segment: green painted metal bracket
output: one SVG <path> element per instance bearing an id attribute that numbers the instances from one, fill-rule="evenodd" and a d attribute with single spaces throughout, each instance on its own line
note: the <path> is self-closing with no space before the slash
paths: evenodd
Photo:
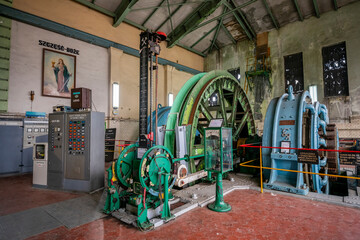
<path id="1" fill-rule="evenodd" d="M 237 12 L 232 12 L 233 15 L 241 27 L 243 29 L 250 40 L 254 40 L 253 39 L 254 36 L 251 34 L 250 33 L 240 17 L 235 13 Z M 224 2 L 224 4 L 229 10 L 233 10 L 234 9 L 232 5 L 231 7 L 231 4 L 227 2 Z M 241 10 L 236 10 L 239 11 Z"/>
<path id="2" fill-rule="evenodd" d="M 232 35 L 231 34 L 226 27 L 222 24 L 221 26 L 224 31 L 228 37 L 232 42 L 234 44 L 236 44 L 236 42 Z"/>
<path id="3" fill-rule="evenodd" d="M 44 29 L 54 32 L 76 39 L 96 45 L 101 47 L 108 48 L 112 47 L 117 48 L 123 51 L 127 54 L 134 56 L 139 57 L 139 52 L 138 50 L 115 42 L 93 35 L 70 27 L 48 20 L 25 12 L 0 4 L 0 15 L 15 20 L 38 27 Z M 163 58 L 159 58 L 159 64 L 164 65 L 168 65 L 172 66 L 181 71 L 184 71 L 192 74 L 196 74 L 200 73 L 200 71 L 168 60 Z"/>
<path id="4" fill-rule="evenodd" d="M 219 7 L 222 2 L 223 1 L 217 0 L 211 0 L 203 3 L 197 8 L 184 20 L 171 32 L 168 36 L 170 40 L 168 43 L 168 47 L 172 47 L 175 46 L 178 41 L 182 39 L 185 35 L 189 33 L 197 26 L 207 17 L 211 14 Z"/>
<path id="5" fill-rule="evenodd" d="M 145 26 L 145 25 L 148 21 L 154 14 L 159 8 L 155 8 L 150 14 L 144 21 L 141 25 Z M 163 0 L 156 6 L 159 7 L 163 4 L 163 2 L 166 0 Z"/>
<path id="6" fill-rule="evenodd" d="M 315 8 L 315 13 L 317 18 L 320 18 L 320 14 L 318 5 L 317 0 L 313 0 L 314 10 Z"/>
<path id="7" fill-rule="evenodd" d="M 115 27 L 119 26 L 121 22 L 125 19 L 126 15 L 130 12 L 132 7 L 139 1 L 137 0 L 122 0 L 118 7 L 117 8 L 115 12 L 116 16 L 114 20 L 114 22 L 113 26 Z"/>
<path id="8" fill-rule="evenodd" d="M 163 21 L 155 31 L 158 31 L 169 19 L 170 21 L 171 16 L 172 18 L 174 14 L 175 15 L 178 10 L 183 6 L 181 5 L 179 6 L 167 17 L 165 21 Z M 181 3 L 185 4 L 187 1 L 188 0 L 185 0 Z"/>
<path id="9" fill-rule="evenodd" d="M 333 0 L 335 10 L 336 10 L 337 12 L 338 8 L 337 0 Z"/>
<path id="10" fill-rule="evenodd" d="M 209 52 L 211 52 L 213 46 L 217 44 L 215 44 L 216 42 L 216 40 L 218 36 L 220 28 L 223 23 L 223 18 L 225 17 L 222 17 L 219 21 L 217 27 L 216 26 L 216 31 L 214 35 L 214 37 L 211 43 L 210 47 Z M 226 13 L 227 12 L 227 8 L 225 6 L 223 9 L 223 13 Z"/>
<path id="11" fill-rule="evenodd" d="M 217 26 L 214 27 L 210 30 L 207 32 L 193 44 L 191 45 L 191 49 L 192 48 L 196 45 L 211 33 L 216 29 L 217 29 Z"/>
<path id="12" fill-rule="evenodd" d="M 145 31 L 147 30 L 147 28 L 130 20 L 128 19 L 124 19 L 123 23 L 124 22 L 135 27 L 137 27 L 137 28 L 142 30 Z"/>
<path id="13" fill-rule="evenodd" d="M 251 0 L 247 2 L 246 2 L 235 8 L 229 11 L 224 14 L 220 14 L 220 15 L 209 20 L 198 25 L 193 28 L 192 29 L 190 32 L 195 31 L 195 30 L 204 26 L 225 16 L 236 11 L 253 3 L 257 1 L 258 0 Z"/>
<path id="14" fill-rule="evenodd" d="M 197 54 L 203 57 L 207 56 L 203 53 L 192 48 L 179 43 L 176 44 L 176 45 L 185 49 L 192 52 Z"/>
<path id="15" fill-rule="evenodd" d="M 295 6 L 297 10 L 300 20 L 303 21 L 304 19 L 302 14 L 301 11 L 300 7 L 297 0 L 293 0 Z"/>
<path id="16" fill-rule="evenodd" d="M 256 37 L 256 34 L 252 27 L 249 23 L 244 15 L 240 9 L 238 9 L 237 12 L 242 18 L 244 23 L 245 23 L 248 28 L 254 37 L 255 35 Z M 236 8 L 237 7 L 234 0 L 231 0 L 232 3 L 234 8 Z"/>
<path id="17" fill-rule="evenodd" d="M 173 30 L 173 24 L 171 16 L 170 17 L 171 14 L 169 3 L 169 0 L 165 0 L 167 1 L 167 5 L 168 13 L 170 18 L 171 30 L 172 32 Z"/>
<path id="18" fill-rule="evenodd" d="M 268 4 L 266 0 L 262 0 L 265 6 L 267 11 L 271 18 L 274 25 L 276 29 L 279 29 L 278 23 L 277 22 Z"/>

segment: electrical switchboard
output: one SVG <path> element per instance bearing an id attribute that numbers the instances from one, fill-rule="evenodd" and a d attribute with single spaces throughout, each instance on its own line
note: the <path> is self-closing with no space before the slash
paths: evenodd
<path id="1" fill-rule="evenodd" d="M 46 136 L 48 133 L 48 119 L 46 118 L 25 118 L 24 120 L 23 147 L 22 152 L 21 172 L 32 172 L 33 168 L 33 146 L 37 141 L 37 137 L 42 136 Z"/>
<path id="2" fill-rule="evenodd" d="M 48 177 L 47 182 L 48 188 L 59 189 L 63 189 L 63 175 L 64 155 L 63 151 L 64 137 L 63 139 L 65 124 L 65 113 L 60 112 L 58 113 L 53 113 L 49 114 L 49 124 L 48 147 Z"/>
<path id="3" fill-rule="evenodd" d="M 104 113 L 96 112 L 65 112 L 61 113 L 55 113 L 49 114 L 50 119 L 49 151 L 48 188 L 82 191 L 89 192 L 97 189 L 103 187 L 104 183 L 104 141 L 105 137 L 104 120 Z"/>
<path id="4" fill-rule="evenodd" d="M 22 151 L 21 153 L 22 146 L 23 124 L 23 117 L 4 117 L 0 117 L 0 151 L 1 155 L 0 160 L 0 174 L 10 174 L 19 173 L 21 170 L 21 161 Z"/>

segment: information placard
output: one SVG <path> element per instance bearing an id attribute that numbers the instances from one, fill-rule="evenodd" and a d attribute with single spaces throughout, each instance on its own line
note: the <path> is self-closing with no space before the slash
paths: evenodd
<path id="1" fill-rule="evenodd" d="M 354 153 L 344 152 L 340 152 L 339 155 L 340 160 L 340 164 L 345 165 L 355 165 L 360 164 L 360 153 Z"/>
<path id="2" fill-rule="evenodd" d="M 318 151 L 314 150 L 303 150 L 299 149 L 297 152 L 298 162 L 301 163 L 315 164 L 319 164 Z"/>

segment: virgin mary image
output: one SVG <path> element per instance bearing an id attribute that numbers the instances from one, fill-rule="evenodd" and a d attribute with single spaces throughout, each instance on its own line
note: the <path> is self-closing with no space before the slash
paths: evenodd
<path id="1" fill-rule="evenodd" d="M 52 65 L 54 72 L 56 80 L 57 86 L 57 91 L 60 93 L 68 93 L 69 91 L 67 85 L 72 74 L 70 73 L 69 72 L 67 67 L 64 63 L 63 59 L 59 58 L 58 62 L 55 67 L 55 62 L 52 62 L 53 65 Z"/>

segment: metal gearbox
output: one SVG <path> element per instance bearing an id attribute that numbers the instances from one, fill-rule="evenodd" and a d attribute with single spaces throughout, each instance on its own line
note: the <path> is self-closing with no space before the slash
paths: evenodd
<path id="1" fill-rule="evenodd" d="M 311 151 L 301 150 L 301 148 L 314 149 L 326 148 L 328 142 L 333 142 L 336 137 L 327 137 L 327 135 L 337 135 L 337 132 L 329 134 L 329 131 L 334 132 L 334 128 L 327 128 L 329 121 L 328 114 L 326 106 L 318 102 L 312 103 L 309 92 L 305 91 L 301 94 L 293 94 L 293 89 L 290 85 L 287 93 L 278 98 L 274 98 L 269 104 L 265 118 L 262 145 L 263 166 L 274 168 L 274 169 L 264 171 L 266 181 L 264 185 L 265 188 L 306 195 L 310 190 L 319 193 L 329 194 L 329 184 L 327 176 L 322 177 L 318 175 L 297 172 L 281 171 L 276 169 L 281 169 L 319 173 L 327 173 L 329 165 L 335 166 L 333 173 L 337 171 L 338 161 L 338 157 L 328 157 L 324 151 Z"/>

